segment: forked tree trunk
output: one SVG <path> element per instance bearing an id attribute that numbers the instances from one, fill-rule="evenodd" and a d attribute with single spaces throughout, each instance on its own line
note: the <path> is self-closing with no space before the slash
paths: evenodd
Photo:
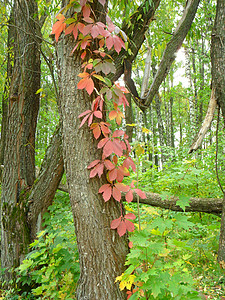
<path id="1" fill-rule="evenodd" d="M 215 90 L 216 99 L 218 104 L 221 108 L 224 121 L 225 123 L 225 4 L 223 0 L 217 0 L 217 6 L 215 22 L 214 27 L 212 33 L 211 56 L 212 68 L 212 85 Z M 218 260 L 222 268 L 225 269 L 225 190 L 224 193 L 224 197 L 222 213 L 221 222 L 221 226 L 219 247 L 218 256 Z"/>
<path id="2" fill-rule="evenodd" d="M 31 31 L 24 19 L 25 15 L 31 27 L 35 29 L 37 25 L 37 5 L 36 1 L 20 1 L 21 9 L 16 0 L 14 4 L 13 16 L 15 28 L 14 59 L 14 64 L 9 95 L 7 133 L 5 145 L 4 167 L 2 187 L 1 216 L 1 258 L 2 268 L 6 268 L 5 277 L 6 280 L 11 277 L 8 272 L 9 268 L 17 266 L 20 262 L 27 250 L 30 240 L 29 232 L 26 219 L 27 207 L 27 194 L 35 179 L 35 137 L 36 123 L 39 106 L 39 96 L 35 94 L 40 86 L 40 59 L 39 50 L 32 36 L 26 33 Z"/>
<path id="3" fill-rule="evenodd" d="M 79 80 L 78 74 L 82 72 L 79 54 L 71 57 L 70 53 L 74 46 L 74 40 L 70 37 L 65 37 L 61 36 L 57 46 L 57 50 L 60 84 L 60 111 L 62 126 L 62 132 L 64 163 L 66 174 L 77 239 L 80 265 L 80 277 L 77 289 L 77 300 L 90 300 L 94 299 L 109 300 L 119 300 L 126 299 L 126 295 L 115 282 L 115 278 L 121 274 L 124 270 L 124 264 L 128 250 L 127 236 L 120 238 L 116 232 L 110 229 L 110 224 L 112 220 L 120 216 L 120 208 L 119 203 L 115 203 L 112 199 L 105 203 L 102 197 L 98 192 L 101 185 L 106 183 L 106 179 L 90 179 L 87 167 L 90 162 L 101 157 L 100 153 L 97 149 L 97 144 L 86 124 L 79 130 L 80 121 L 77 116 L 90 108 L 93 98 L 89 96 L 83 91 L 77 90 L 77 84 Z M 103 7 L 95 0 L 91 8 L 97 16 L 99 11 L 104 14 Z"/>

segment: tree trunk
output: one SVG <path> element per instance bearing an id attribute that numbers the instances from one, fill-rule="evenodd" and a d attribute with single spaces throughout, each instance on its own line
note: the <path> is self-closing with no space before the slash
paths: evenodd
<path id="1" fill-rule="evenodd" d="M 222 111 L 223 118 L 225 123 L 225 4 L 223 0 L 217 0 L 217 4 L 216 15 L 214 26 L 212 33 L 211 51 L 212 73 L 212 87 L 215 88 L 215 94 L 217 102 Z M 221 266 L 221 267 L 225 269 L 225 193 L 223 190 L 224 194 L 224 199 L 222 213 L 220 238 L 218 256 L 218 260 Z"/>
<path id="2" fill-rule="evenodd" d="M 28 23 L 35 29 L 38 23 L 37 13 L 38 13 L 36 1 L 20 1 L 21 7 L 18 5 L 18 1 L 15 1 L 13 10 L 14 14 L 13 18 L 14 20 L 15 30 L 14 65 L 9 95 L 7 133 L 5 150 L 3 180 L 2 184 L 1 219 L 1 243 L 2 249 L 1 254 L 2 268 L 6 268 L 5 279 L 9 279 L 11 277 L 7 271 L 12 267 L 18 266 L 23 256 L 27 251 L 30 240 L 29 232 L 26 219 L 27 207 L 27 194 L 35 179 L 35 134 L 39 104 L 39 96 L 35 94 L 40 86 L 40 56 L 38 47 L 33 39 L 32 35 L 25 33 L 30 31 Z M 27 22 L 23 19 L 25 15 Z"/>
<path id="3" fill-rule="evenodd" d="M 116 232 L 110 229 L 110 224 L 112 220 L 120 216 L 120 205 L 111 200 L 105 204 L 98 192 L 101 185 L 106 182 L 106 179 L 90 179 L 87 167 L 90 162 L 101 157 L 96 146 L 97 144 L 86 124 L 79 130 L 80 122 L 78 118 L 79 114 L 89 109 L 93 99 L 84 92 L 77 89 L 77 84 L 79 80 L 77 76 L 81 71 L 81 63 L 79 54 L 75 57 L 70 55 L 71 51 L 74 47 L 74 41 L 69 37 L 61 38 L 57 46 L 57 50 L 60 84 L 60 113 L 62 125 L 62 133 L 64 162 L 71 204 L 73 214 L 79 254 L 80 268 L 81 271 L 77 289 L 77 300 L 99 299 L 104 300 L 119 300 L 126 299 L 126 292 L 120 291 L 119 287 L 115 282 L 115 278 L 121 274 L 125 269 L 124 265 L 128 249 L 128 244 L 127 237 L 120 238 Z M 101 5 L 95 1 L 91 8 L 97 16 L 98 6 L 102 16 L 104 12 Z"/>

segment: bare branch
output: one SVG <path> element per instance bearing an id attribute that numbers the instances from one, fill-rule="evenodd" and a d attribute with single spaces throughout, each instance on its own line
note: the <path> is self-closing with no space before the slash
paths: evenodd
<path id="1" fill-rule="evenodd" d="M 188 153 L 192 153 L 192 152 L 197 150 L 201 145 L 204 138 L 206 134 L 209 129 L 214 116 L 216 105 L 217 107 L 217 104 L 215 96 L 215 88 L 212 88 L 211 96 L 206 115 L 198 134 L 190 148 Z"/>
<path id="2" fill-rule="evenodd" d="M 175 54 L 181 46 L 190 28 L 196 13 L 200 0 L 189 0 L 182 17 L 170 41 L 167 45 L 163 55 L 163 57 L 158 70 L 148 93 L 145 101 L 144 106 L 149 106 L 151 103 L 161 84 L 165 77 L 168 73 L 172 64 L 175 59 Z"/>

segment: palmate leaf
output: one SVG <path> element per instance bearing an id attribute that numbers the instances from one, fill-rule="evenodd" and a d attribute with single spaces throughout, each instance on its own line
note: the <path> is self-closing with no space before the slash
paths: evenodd
<path id="1" fill-rule="evenodd" d="M 59 38 L 59 37 L 66 27 L 66 24 L 64 22 L 65 18 L 64 15 L 60 14 L 56 17 L 59 20 L 53 25 L 51 34 L 55 34 L 55 37 L 57 43 Z"/>

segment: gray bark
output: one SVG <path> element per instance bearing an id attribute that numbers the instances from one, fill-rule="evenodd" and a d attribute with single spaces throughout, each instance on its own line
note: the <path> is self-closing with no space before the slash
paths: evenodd
<path id="1" fill-rule="evenodd" d="M 161 62 L 159 68 L 150 88 L 145 101 L 144 106 L 149 106 L 157 92 L 162 82 L 168 73 L 170 68 L 172 64 L 175 59 L 175 54 L 182 44 L 184 39 L 186 36 L 190 28 L 196 13 L 198 6 L 200 0 L 189 0 L 185 9 L 183 16 L 173 34 L 173 36 L 170 41 L 167 45 L 163 55 L 162 61 Z"/>
<path id="2" fill-rule="evenodd" d="M 125 269 L 124 265 L 128 249 L 128 244 L 127 237 L 120 238 L 115 230 L 110 230 L 110 222 L 120 216 L 120 205 L 112 200 L 105 203 L 98 191 L 101 185 L 106 183 L 106 177 L 100 180 L 96 178 L 90 179 L 87 167 L 90 162 L 101 157 L 100 151 L 97 150 L 97 143 L 91 133 L 86 124 L 79 130 L 80 121 L 78 115 L 90 108 L 93 98 L 87 96 L 86 92 L 78 90 L 76 87 L 79 80 L 78 74 L 81 72 L 81 62 L 79 56 L 71 57 L 70 53 L 74 46 L 74 41 L 69 37 L 62 36 L 57 46 L 57 50 L 60 84 L 60 113 L 62 125 L 62 131 L 64 163 L 66 174 L 71 205 L 73 214 L 79 254 L 80 268 L 81 271 L 77 289 L 77 300 L 99 299 L 104 300 L 119 300 L 126 299 L 126 292 L 120 291 L 119 287 L 115 282 L 115 278 L 121 274 Z M 94 1 L 92 8 L 98 17 L 98 4 L 103 17 L 104 13 L 102 6 Z"/>

